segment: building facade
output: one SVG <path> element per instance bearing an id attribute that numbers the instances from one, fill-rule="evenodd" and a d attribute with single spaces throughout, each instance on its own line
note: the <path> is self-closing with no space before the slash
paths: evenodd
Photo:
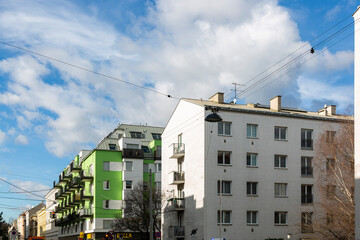
<path id="1" fill-rule="evenodd" d="M 36 212 L 37 224 L 37 236 L 40 237 L 45 237 L 46 229 L 46 205 L 44 205 L 40 210 Z"/>
<path id="2" fill-rule="evenodd" d="M 55 209 L 56 216 L 55 225 L 58 229 L 58 239 L 68 240 L 81 238 L 86 239 L 103 239 L 106 233 L 113 230 L 113 218 L 123 216 L 124 200 L 133 187 L 140 182 L 145 185 L 149 183 L 149 169 L 153 171 L 152 183 L 160 189 L 161 183 L 161 135 L 164 129 L 160 127 L 139 126 L 122 124 L 107 136 L 92 151 L 81 151 L 59 176 L 59 180 L 54 183 L 55 199 L 58 203 Z"/>
<path id="3" fill-rule="evenodd" d="M 260 239 L 322 239 L 313 233 L 311 225 L 315 219 L 323 219 L 323 213 L 319 213 L 314 203 L 320 200 L 317 190 L 317 174 L 321 174 L 313 164 L 312 160 L 315 154 L 314 142 L 326 131 L 335 132 L 339 129 L 343 117 L 336 114 L 336 106 L 326 106 L 318 112 L 311 112 L 281 106 L 281 97 L 277 96 L 270 101 L 270 106 L 255 104 L 240 105 L 223 103 L 223 93 L 218 93 L 208 100 L 180 99 L 162 135 L 162 157 L 163 161 L 162 186 L 168 200 L 162 211 L 162 239 Z M 221 122 L 207 122 L 203 119 L 214 110 L 223 118 Z"/>

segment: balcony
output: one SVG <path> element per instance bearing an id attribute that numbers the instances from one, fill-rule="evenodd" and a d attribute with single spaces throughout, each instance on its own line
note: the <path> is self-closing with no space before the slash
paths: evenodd
<path id="1" fill-rule="evenodd" d="M 57 181 L 53 181 L 53 188 L 58 188 L 58 189 L 62 188 L 61 184 L 57 183 L 55 182 Z"/>
<path id="2" fill-rule="evenodd" d="M 154 153 L 154 160 L 161 160 L 161 151 L 155 150 Z"/>
<path id="3" fill-rule="evenodd" d="M 169 173 L 169 183 L 170 185 L 183 184 L 185 183 L 185 173 L 183 172 L 176 172 L 174 171 Z"/>
<path id="4" fill-rule="evenodd" d="M 170 199 L 170 208 L 171 210 L 180 211 L 185 210 L 185 199 L 183 198 L 174 198 Z"/>
<path id="5" fill-rule="evenodd" d="M 313 194 L 302 194 L 301 197 L 301 203 L 304 204 L 308 204 L 313 203 Z"/>
<path id="6" fill-rule="evenodd" d="M 301 176 L 308 176 L 312 177 L 313 175 L 313 168 L 311 167 L 302 166 L 301 169 Z"/>
<path id="7" fill-rule="evenodd" d="M 80 209 L 80 214 L 79 212 L 80 218 L 86 218 L 91 217 L 93 216 L 93 212 L 92 209 L 88 208 L 82 208 L 84 209 Z"/>
<path id="8" fill-rule="evenodd" d="M 86 170 L 81 170 L 80 173 L 80 177 L 82 181 L 91 181 L 89 182 L 93 181 L 93 176 L 91 172 Z"/>
<path id="9" fill-rule="evenodd" d="M 84 183 L 81 182 L 81 178 L 79 177 L 74 177 L 70 183 L 70 189 L 72 190 L 76 190 L 80 188 L 82 188 L 82 184 Z"/>
<path id="10" fill-rule="evenodd" d="M 171 157 L 169 158 L 179 158 L 184 156 L 185 154 L 185 144 L 181 143 L 182 144 L 178 143 L 174 143 L 172 144 L 173 146 L 173 153 Z"/>
<path id="11" fill-rule="evenodd" d="M 60 219 L 56 219 L 55 222 L 55 226 L 62 226 L 64 222 L 64 219 L 62 218 L 58 218 Z"/>
<path id="12" fill-rule="evenodd" d="M 57 205 L 59 206 L 55 206 L 55 212 L 57 213 L 61 211 L 62 211 L 62 209 L 61 205 Z"/>
<path id="13" fill-rule="evenodd" d="M 144 151 L 141 149 L 135 149 L 125 148 L 122 150 L 122 154 L 123 158 L 139 159 L 143 159 L 144 157 Z"/>
<path id="14" fill-rule="evenodd" d="M 63 171 L 59 176 L 59 183 L 65 183 L 69 181 L 70 179 L 71 181 L 71 175 L 69 174 L 65 174 Z"/>
<path id="15" fill-rule="evenodd" d="M 169 229 L 169 236 L 172 238 L 184 238 L 185 236 L 185 230 L 184 226 L 170 226 Z"/>
<path id="16" fill-rule="evenodd" d="M 81 199 L 81 194 L 79 193 L 75 194 L 73 194 L 71 198 L 71 205 L 78 205 L 82 202 Z"/>
<path id="17" fill-rule="evenodd" d="M 73 192 L 76 190 L 71 189 L 70 184 L 66 184 L 63 189 L 64 189 L 63 194 L 64 196 L 68 196 Z"/>
<path id="18" fill-rule="evenodd" d="M 82 201 L 85 200 L 93 200 L 93 196 L 89 193 L 84 193 L 84 191 L 82 191 L 80 195 L 80 197 Z"/>
<path id="19" fill-rule="evenodd" d="M 75 173 L 79 173 L 81 170 L 81 166 L 78 165 L 73 162 L 71 162 L 70 165 L 70 172 Z"/>

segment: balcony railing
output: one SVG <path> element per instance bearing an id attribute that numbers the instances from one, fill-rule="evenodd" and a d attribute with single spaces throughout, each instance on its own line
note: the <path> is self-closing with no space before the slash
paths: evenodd
<path id="1" fill-rule="evenodd" d="M 70 165 L 70 172 L 76 172 L 77 173 L 81 171 L 81 166 L 78 165 L 73 162 L 71 162 Z"/>
<path id="2" fill-rule="evenodd" d="M 185 199 L 183 198 L 173 198 L 171 199 L 170 200 L 170 204 L 171 210 L 175 210 L 180 211 L 185 209 Z"/>
<path id="3" fill-rule="evenodd" d="M 183 172 L 176 172 L 174 171 L 169 174 L 170 178 L 169 181 L 170 185 L 178 184 L 182 184 L 185 183 L 185 173 Z"/>
<path id="4" fill-rule="evenodd" d="M 170 226 L 169 229 L 169 236 L 172 238 L 184 238 L 185 236 L 185 230 L 184 226 Z"/>
<path id="5" fill-rule="evenodd" d="M 302 194 L 301 197 L 301 202 L 302 204 L 306 204 L 313 203 L 313 194 Z"/>
<path id="6" fill-rule="evenodd" d="M 92 209 L 88 208 L 82 208 L 84 209 L 80 209 L 79 216 L 80 214 L 80 218 L 91 217 L 93 214 Z"/>
<path id="7" fill-rule="evenodd" d="M 179 158 L 184 156 L 185 154 L 185 144 L 181 143 L 182 144 L 178 143 L 174 143 L 172 144 L 173 146 L 173 155 L 169 158 Z"/>
<path id="8" fill-rule="evenodd" d="M 308 167 L 302 166 L 301 169 L 301 175 L 304 176 L 313 176 L 313 169 L 312 167 Z"/>
<path id="9" fill-rule="evenodd" d="M 144 157 L 144 151 L 141 149 L 136 149 L 124 148 L 122 152 L 123 159 L 124 158 L 139 159 L 143 159 Z"/>
<path id="10" fill-rule="evenodd" d="M 93 196 L 89 193 L 84 193 L 84 191 L 82 191 L 81 194 L 81 200 L 92 200 L 93 198 Z"/>
<path id="11" fill-rule="evenodd" d="M 93 180 L 93 176 L 91 172 L 87 170 L 81 170 L 80 173 L 80 177 L 82 181 L 91 181 Z"/>

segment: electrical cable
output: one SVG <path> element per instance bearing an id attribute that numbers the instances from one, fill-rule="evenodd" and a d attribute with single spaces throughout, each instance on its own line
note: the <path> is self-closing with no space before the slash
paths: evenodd
<path id="1" fill-rule="evenodd" d="M 24 189 L 15 185 L 16 184 L 13 184 L 10 182 L 0 177 L 0 180 L 10 185 L 26 192 L 27 193 L 28 193 L 37 197 L 39 197 L 43 199 L 45 199 L 44 197 L 31 192 Z"/>
<path id="2" fill-rule="evenodd" d="M 23 198 L 8 197 L 4 197 L 0 196 L 0 198 L 5 199 L 21 200 L 32 201 L 45 201 L 42 199 L 37 199 Z"/>
<path id="3" fill-rule="evenodd" d="M 36 190 L 25 192 L 12 192 L 10 191 L 6 192 L 4 191 L 5 192 L 0 192 L 0 194 L 19 194 L 31 192 L 40 192 L 49 191 L 53 189 L 45 189 L 43 190 Z"/>

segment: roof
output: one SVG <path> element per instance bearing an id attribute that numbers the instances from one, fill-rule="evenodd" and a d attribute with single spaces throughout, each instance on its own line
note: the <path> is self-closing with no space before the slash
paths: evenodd
<path id="1" fill-rule="evenodd" d="M 242 104 L 219 103 L 207 100 L 189 99 L 180 99 L 203 107 L 217 107 L 220 111 L 240 112 L 253 114 L 257 114 L 272 115 L 284 117 L 306 118 L 316 120 L 340 121 L 345 120 L 353 120 L 353 116 L 341 115 L 322 115 L 317 112 L 312 112 L 296 108 L 281 107 L 281 111 L 271 110 L 268 105 L 254 104 L 240 105 Z"/>

